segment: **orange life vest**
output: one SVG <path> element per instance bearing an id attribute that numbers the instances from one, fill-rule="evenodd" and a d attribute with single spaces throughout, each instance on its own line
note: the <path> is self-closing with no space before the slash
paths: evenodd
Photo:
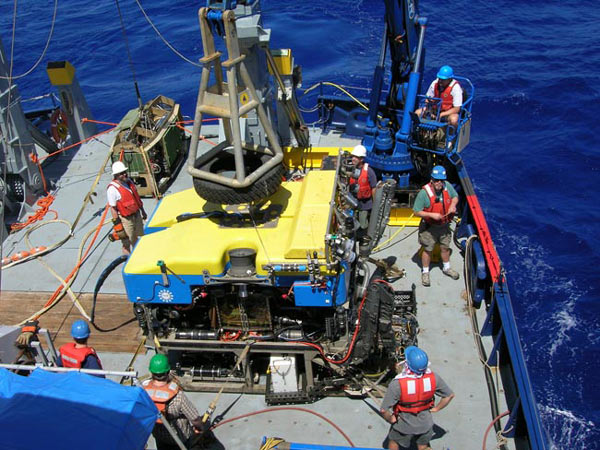
<path id="1" fill-rule="evenodd" d="M 75 347 L 75 343 L 72 342 L 62 345 L 59 350 L 61 360 L 64 367 L 71 368 L 81 368 L 85 360 L 89 355 L 93 355 L 98 361 L 98 365 L 102 368 L 101 363 L 95 351 L 92 347 L 87 347 L 79 348 Z"/>
<path id="2" fill-rule="evenodd" d="M 168 403 L 176 396 L 179 391 L 179 386 L 174 381 L 163 386 L 157 386 L 154 382 L 154 380 L 145 380 L 142 384 L 142 386 L 155 404 L 158 410 L 163 414 L 164 414 Z M 155 422 L 161 424 L 162 422 L 161 417 Z"/>
<path id="3" fill-rule="evenodd" d="M 111 181 L 109 185 L 115 187 L 118 191 L 121 197 L 116 206 L 117 210 L 122 217 L 128 217 L 138 212 L 142 206 L 142 202 L 136 188 L 134 182 L 127 178 L 126 186 L 115 180 Z"/>
<path id="4" fill-rule="evenodd" d="M 447 111 L 453 107 L 453 97 L 451 92 L 453 87 L 458 83 L 456 80 L 453 80 L 444 90 L 440 92 L 439 82 L 437 79 L 434 86 L 434 96 L 441 99 L 441 111 Z"/>
<path id="5" fill-rule="evenodd" d="M 358 179 L 354 178 L 350 178 L 349 183 L 351 185 L 358 183 L 359 189 L 358 188 L 357 198 L 360 200 L 364 200 L 368 199 L 372 197 L 372 187 L 370 186 L 368 174 L 368 163 L 364 163 L 363 167 L 361 171 Z"/>
<path id="6" fill-rule="evenodd" d="M 442 201 L 439 200 L 436 194 L 434 186 L 430 183 L 423 186 L 423 187 L 429 198 L 430 205 L 428 208 L 424 208 L 422 211 L 438 213 L 442 215 L 442 221 L 437 221 L 428 217 L 423 218 L 427 223 L 431 224 L 440 225 L 449 223 L 455 214 L 447 214 L 452 200 L 444 182 L 443 195 Z"/>
<path id="7" fill-rule="evenodd" d="M 394 412 L 397 416 L 400 412 L 417 413 L 430 409 L 434 406 L 434 396 L 436 388 L 436 381 L 435 376 L 431 370 L 428 369 L 421 377 L 409 371 L 404 372 L 396 377 L 399 383 L 401 392 L 400 399 L 394 408 Z"/>

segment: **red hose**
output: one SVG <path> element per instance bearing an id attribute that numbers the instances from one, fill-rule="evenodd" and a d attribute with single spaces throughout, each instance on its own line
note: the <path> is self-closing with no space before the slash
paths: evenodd
<path id="1" fill-rule="evenodd" d="M 490 431 L 492 427 L 498 420 L 507 415 L 511 413 L 509 411 L 505 411 L 505 412 L 497 416 L 488 426 L 485 432 L 483 442 L 482 450 L 486 450 L 486 443 L 489 431 Z"/>
<path id="2" fill-rule="evenodd" d="M 219 427 L 228 423 L 244 418 L 260 414 L 285 410 L 292 410 L 304 412 L 315 415 L 329 424 L 333 427 L 344 437 L 351 447 L 355 447 L 354 443 L 351 440 L 343 431 L 342 429 L 333 422 L 324 416 L 320 414 L 310 410 L 304 408 L 296 407 L 277 407 L 275 408 L 270 408 L 257 411 L 245 414 L 228 419 L 222 421 L 211 427 L 211 430 Z"/>

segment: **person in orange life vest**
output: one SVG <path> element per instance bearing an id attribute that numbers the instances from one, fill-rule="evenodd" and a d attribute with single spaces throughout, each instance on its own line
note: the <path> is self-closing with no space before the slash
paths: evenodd
<path id="1" fill-rule="evenodd" d="M 429 268 L 433 251 L 436 243 L 439 243 L 443 265 L 443 273 L 456 281 L 460 276 L 450 265 L 450 247 L 452 236 L 450 223 L 456 211 L 458 196 L 451 184 L 446 181 L 446 169 L 442 166 L 435 166 L 432 171 L 430 183 L 424 186 L 417 195 L 413 207 L 414 214 L 422 219 L 419 226 L 418 242 L 424 247 L 421 255 L 422 269 L 422 286 L 430 286 L 430 279 Z"/>
<path id="2" fill-rule="evenodd" d="M 352 163 L 355 168 L 355 176 L 351 177 L 349 182 L 353 190 L 352 192 L 358 201 L 358 219 L 361 231 L 364 235 L 368 226 L 369 215 L 373 204 L 373 198 L 377 184 L 377 178 L 375 173 L 371 167 L 363 161 L 367 153 L 366 148 L 362 145 L 358 145 L 353 148 L 351 155 Z"/>
<path id="3" fill-rule="evenodd" d="M 431 413 L 438 412 L 444 408 L 451 402 L 455 395 L 443 379 L 428 368 L 429 363 L 427 354 L 419 348 L 414 346 L 410 346 L 405 349 L 405 362 L 396 366 L 400 373 L 390 382 L 382 403 L 380 411 L 385 420 L 392 424 L 388 436 L 388 449 L 410 448 L 411 441 L 415 440 L 419 450 L 429 449 L 429 443 L 433 435 L 433 418 Z M 442 399 L 435 405 L 435 395 Z"/>
<path id="4" fill-rule="evenodd" d="M 441 99 L 441 105 L 440 120 L 444 121 L 456 128 L 458 124 L 460 109 L 463 103 L 463 90 L 459 83 L 454 79 L 454 75 L 452 67 L 445 65 L 440 68 L 437 75 L 437 79 L 432 82 L 428 89 L 426 96 L 430 98 L 437 98 Z M 423 113 L 424 108 L 418 108 L 415 112 L 419 117 Z"/>
<path id="5" fill-rule="evenodd" d="M 176 431 L 187 449 L 200 448 L 199 435 L 204 431 L 202 421 L 197 410 L 180 388 L 176 382 L 170 379 L 169 373 L 171 368 L 167 356 L 157 353 L 150 361 L 149 370 L 152 375 L 152 379 L 143 381 L 142 386 L 155 404 L 158 410 L 165 415 L 170 424 Z M 179 450 L 177 444 L 159 418 L 154 426 L 153 433 L 158 450 Z"/>
<path id="6" fill-rule="evenodd" d="M 76 320 L 71 327 L 71 335 L 75 341 L 62 345 L 59 349 L 59 358 L 57 363 L 60 367 L 102 370 L 102 366 L 99 358 L 94 349 L 86 344 L 90 335 L 90 329 L 88 323 L 83 320 Z M 104 375 L 94 375 L 104 378 Z"/>
<path id="7" fill-rule="evenodd" d="M 143 220 L 148 218 L 134 183 L 127 175 L 127 168 L 121 161 L 117 161 L 112 164 L 112 169 L 113 179 L 107 188 L 107 198 L 116 232 L 121 239 L 124 254 L 129 254 L 132 246 L 136 244 L 138 237 L 144 235 L 143 226 Z M 118 224 L 122 224 L 123 228 L 117 231 Z"/>

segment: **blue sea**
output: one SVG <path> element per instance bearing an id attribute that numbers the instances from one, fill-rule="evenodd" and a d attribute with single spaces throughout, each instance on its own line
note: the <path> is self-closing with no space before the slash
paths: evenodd
<path id="1" fill-rule="evenodd" d="M 592 387 L 600 380 L 600 247 L 594 239 L 600 235 L 600 202 L 592 197 L 600 182 L 600 156 L 597 135 L 600 131 L 600 2 L 594 1 L 422 0 L 419 13 L 428 17 L 425 77 L 427 84 L 442 64 L 451 64 L 457 74 L 471 78 L 476 88 L 471 143 L 463 155 L 490 226 L 500 256 L 507 271 L 521 341 L 542 420 L 556 449 L 600 449 L 600 397 Z M 272 48 L 293 48 L 296 63 L 302 65 L 305 88 L 319 80 L 369 88 L 379 50 L 383 24 L 383 1 L 339 0 L 335 2 L 316 1 L 263 0 L 264 25 L 272 30 Z M 45 72 L 46 61 L 67 59 L 77 68 L 77 76 L 96 119 L 117 123 L 128 110 L 137 106 L 132 74 L 114 1 L 60 0 L 54 33 L 43 62 L 29 75 L 17 80 L 23 99 L 51 92 Z M 184 113 L 192 117 L 201 70 L 177 56 L 159 39 L 133 0 L 120 0 L 135 74 L 144 102 L 160 93 L 178 100 Z M 0 3 L 1 36 L 8 61 L 14 54 L 14 76 L 26 72 L 41 55 L 50 29 L 54 0 L 20 0 L 17 5 L 16 32 L 12 48 L 13 1 Z M 194 61 L 203 56 L 196 11 L 203 1 L 143 1 L 145 11 L 165 38 L 184 56 Z"/>

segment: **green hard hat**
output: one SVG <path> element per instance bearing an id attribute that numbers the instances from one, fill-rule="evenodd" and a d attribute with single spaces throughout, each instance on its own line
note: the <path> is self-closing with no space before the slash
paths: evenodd
<path id="1" fill-rule="evenodd" d="M 158 355 L 153 356 L 150 362 L 149 371 L 153 374 L 161 374 L 169 372 L 171 368 L 168 359 L 165 355 L 161 354 L 156 354 Z"/>

